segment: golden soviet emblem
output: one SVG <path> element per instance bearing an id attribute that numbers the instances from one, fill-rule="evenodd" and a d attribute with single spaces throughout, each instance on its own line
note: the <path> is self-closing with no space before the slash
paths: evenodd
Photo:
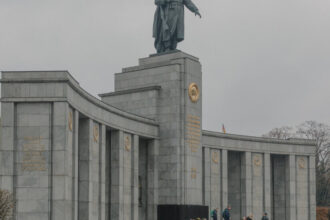
<path id="1" fill-rule="evenodd" d="M 93 132 L 94 141 L 97 143 L 98 143 L 99 135 L 99 126 L 98 125 L 94 125 Z"/>
<path id="2" fill-rule="evenodd" d="M 219 156 L 218 152 L 214 151 L 212 153 L 212 161 L 217 164 L 219 163 Z"/>
<path id="3" fill-rule="evenodd" d="M 299 164 L 299 168 L 302 169 L 306 168 L 305 167 L 305 159 L 304 158 L 300 158 L 298 164 Z"/>
<path id="4" fill-rule="evenodd" d="M 73 116 L 71 110 L 69 113 L 68 124 L 68 126 L 70 131 L 73 131 Z"/>
<path id="5" fill-rule="evenodd" d="M 124 140 L 125 150 L 129 152 L 131 149 L 131 140 L 130 135 L 126 135 L 125 139 Z"/>
<path id="6" fill-rule="evenodd" d="M 262 162 L 261 157 L 259 156 L 255 156 L 254 159 L 254 165 L 258 167 L 261 166 Z"/>
<path id="7" fill-rule="evenodd" d="M 199 100 L 200 92 L 198 87 L 196 83 L 192 83 L 189 85 L 188 92 L 189 96 L 191 101 L 194 103 L 195 103 Z"/>

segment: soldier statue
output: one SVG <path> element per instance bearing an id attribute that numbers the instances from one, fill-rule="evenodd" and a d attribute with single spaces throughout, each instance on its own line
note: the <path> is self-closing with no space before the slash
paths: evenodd
<path id="1" fill-rule="evenodd" d="M 197 15 L 201 18 L 201 14 L 200 14 L 198 9 L 195 5 L 191 0 L 154 0 L 157 7 L 154 18 L 153 31 L 153 36 L 155 39 L 155 47 L 158 53 L 169 52 L 167 51 L 175 50 L 178 42 L 184 41 L 184 6 Z"/>

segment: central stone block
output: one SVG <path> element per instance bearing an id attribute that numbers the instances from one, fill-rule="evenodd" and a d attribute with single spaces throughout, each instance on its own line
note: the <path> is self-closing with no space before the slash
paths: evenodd
<path id="1" fill-rule="evenodd" d="M 160 123 L 160 145 L 158 162 L 159 168 L 159 204 L 203 205 L 202 192 L 202 148 L 201 144 L 202 114 L 202 76 L 201 67 L 198 58 L 176 50 L 176 52 L 162 55 L 155 55 L 145 58 L 139 59 L 139 65 L 134 67 L 124 68 L 122 72 L 115 75 L 115 92 L 101 95 L 103 101 L 131 112 L 140 115 L 153 118 Z"/>

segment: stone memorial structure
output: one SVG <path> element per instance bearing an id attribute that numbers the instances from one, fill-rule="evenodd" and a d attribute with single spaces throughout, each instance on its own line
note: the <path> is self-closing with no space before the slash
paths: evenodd
<path id="1" fill-rule="evenodd" d="M 198 58 L 179 51 L 171 53 L 156 55 L 140 59 L 138 66 L 125 68 L 115 75 L 115 92 L 100 94 L 101 100 L 92 96 L 82 89 L 77 81 L 66 71 L 42 71 L 2 72 L 1 111 L 2 142 L 0 149 L 0 188 L 9 190 L 13 193 L 16 203 L 14 220 L 148 220 L 165 219 L 158 215 L 166 210 L 174 210 L 182 216 L 190 218 L 208 218 L 211 209 L 217 208 L 221 210 L 230 203 L 232 207 L 232 220 L 239 220 L 242 216 L 253 213 L 256 219 L 260 219 L 264 211 L 269 213 L 270 219 L 281 220 L 315 220 L 315 145 L 314 141 L 295 139 L 283 140 L 228 134 L 202 130 L 202 100 L 203 94 L 201 65 Z M 174 215 L 171 220 L 180 218 Z"/>

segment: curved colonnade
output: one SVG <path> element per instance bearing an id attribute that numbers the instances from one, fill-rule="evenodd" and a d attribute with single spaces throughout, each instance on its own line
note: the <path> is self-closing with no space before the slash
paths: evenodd
<path id="1" fill-rule="evenodd" d="M 84 91 L 67 71 L 52 71 L 46 72 L 30 71 L 20 72 L 2 72 L 2 129 L 3 137 L 1 153 L 3 165 L 1 176 L 1 187 L 12 191 L 17 200 L 16 215 L 17 219 L 47 219 L 51 217 L 55 219 L 97 219 L 101 214 L 103 219 L 107 219 L 111 212 L 109 202 L 109 195 L 119 200 L 113 202 L 113 213 L 118 213 L 116 204 L 123 203 L 123 194 L 119 189 L 126 181 L 128 185 L 136 185 L 130 191 L 130 196 L 136 196 L 138 189 L 137 183 L 138 151 L 139 144 L 149 146 L 150 155 L 156 149 L 159 135 L 159 124 L 153 120 L 120 110 L 101 101 Z M 31 149 L 36 152 L 27 152 Z"/>

